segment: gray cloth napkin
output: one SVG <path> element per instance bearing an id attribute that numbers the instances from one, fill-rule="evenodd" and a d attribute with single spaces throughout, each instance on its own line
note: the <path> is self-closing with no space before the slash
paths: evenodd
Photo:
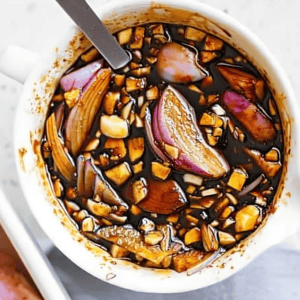
<path id="1" fill-rule="evenodd" d="M 79 268 L 68 259 L 55 247 L 50 251 L 48 256 L 56 271 L 71 296 L 75 300 L 118 299 L 127 300 L 136 300 L 140 299 L 147 300 L 179 300 L 183 299 L 188 300 L 192 299 L 203 300 L 281 300 L 300 300 L 300 251 L 295 250 L 285 245 L 281 244 L 274 247 L 266 251 L 247 266 L 235 275 L 217 284 L 206 288 L 184 293 L 172 294 L 161 294 L 139 293 L 124 289 L 99 280 L 95 278 Z"/>

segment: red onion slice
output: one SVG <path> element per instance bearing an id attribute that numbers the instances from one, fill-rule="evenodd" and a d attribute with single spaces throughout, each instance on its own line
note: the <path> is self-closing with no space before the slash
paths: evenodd
<path id="1" fill-rule="evenodd" d="M 153 135 L 151 123 L 151 115 L 149 109 L 150 108 L 146 108 L 146 113 L 144 121 L 147 138 L 152 149 L 156 155 L 157 156 L 164 161 L 168 162 L 169 160 L 158 147 L 156 144 L 156 142 Z"/>
<path id="2" fill-rule="evenodd" d="M 81 89 L 89 82 L 96 72 L 102 68 L 103 64 L 103 59 L 96 61 L 86 66 L 68 74 L 62 77 L 60 84 L 62 88 L 65 92 L 69 91 L 72 89 Z"/>
<path id="3" fill-rule="evenodd" d="M 172 157 L 164 151 L 163 152 L 174 164 L 176 168 L 198 174 L 210 178 L 219 178 L 225 175 L 229 170 L 229 165 L 225 158 L 215 149 L 209 146 L 204 139 L 202 134 L 197 124 L 194 110 L 185 98 L 176 90 L 169 85 L 164 91 L 157 105 L 157 114 L 154 114 L 153 124 L 157 124 L 154 130 L 154 136 L 159 138 L 160 135 L 163 145 L 167 144 L 180 149 L 178 157 Z"/>
<path id="4" fill-rule="evenodd" d="M 67 147 L 72 154 L 76 156 L 83 144 L 92 127 L 94 119 L 101 105 L 102 100 L 108 88 L 110 83 L 111 73 L 111 69 L 101 69 L 94 78 L 93 81 L 88 84 L 85 90 L 81 95 L 80 98 L 72 109 L 69 115 L 65 125 L 66 129 L 65 131 L 66 143 Z"/>

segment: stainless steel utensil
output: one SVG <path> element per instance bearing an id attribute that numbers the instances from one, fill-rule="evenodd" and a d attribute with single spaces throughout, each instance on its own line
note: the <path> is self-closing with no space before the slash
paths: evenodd
<path id="1" fill-rule="evenodd" d="M 113 69 L 118 69 L 126 65 L 130 60 L 130 58 L 124 50 L 120 46 L 114 37 L 108 31 L 105 26 L 90 7 L 85 0 L 56 0 L 65 11 L 80 28 L 86 35 L 102 55 L 107 61 Z"/>

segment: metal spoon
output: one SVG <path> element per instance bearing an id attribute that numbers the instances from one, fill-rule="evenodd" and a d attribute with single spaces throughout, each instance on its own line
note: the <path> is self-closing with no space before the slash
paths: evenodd
<path id="1" fill-rule="evenodd" d="M 118 69 L 126 65 L 130 60 L 130 58 L 124 50 L 120 46 L 114 37 L 109 32 L 101 21 L 85 0 L 56 0 L 65 11 L 87 36 L 93 44 L 107 61 L 113 69 Z"/>

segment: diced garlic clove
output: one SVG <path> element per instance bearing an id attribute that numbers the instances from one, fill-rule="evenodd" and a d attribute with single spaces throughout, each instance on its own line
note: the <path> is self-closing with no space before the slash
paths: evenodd
<path id="1" fill-rule="evenodd" d="M 172 214 L 168 216 L 167 221 L 168 222 L 174 224 L 176 224 L 177 223 L 179 218 L 179 214 Z"/>
<path id="2" fill-rule="evenodd" d="M 238 204 L 238 200 L 231 194 L 230 193 L 226 193 L 226 197 L 228 198 L 232 205 L 237 205 Z"/>
<path id="3" fill-rule="evenodd" d="M 236 168 L 232 173 L 227 183 L 228 186 L 233 188 L 239 191 L 241 191 L 248 177 L 248 176 L 242 169 L 238 168 Z"/>
<path id="4" fill-rule="evenodd" d="M 197 225 L 199 221 L 196 217 L 189 215 L 184 216 L 186 217 L 186 220 L 189 226 L 197 226 Z"/>
<path id="5" fill-rule="evenodd" d="M 85 218 L 89 216 L 88 212 L 85 210 L 80 210 L 79 212 L 75 212 L 73 215 L 74 218 L 76 222 L 82 222 Z"/>
<path id="6" fill-rule="evenodd" d="M 159 94 L 159 90 L 157 86 L 150 86 L 146 91 L 146 97 L 148 101 L 150 101 L 158 99 L 160 95 Z"/>
<path id="7" fill-rule="evenodd" d="M 201 193 L 201 194 L 203 197 L 212 196 L 219 195 L 220 193 L 220 191 L 216 188 L 212 188 L 204 190 Z"/>
<path id="8" fill-rule="evenodd" d="M 76 104 L 79 98 L 80 94 L 80 89 L 76 89 L 65 93 L 64 96 L 65 101 L 69 108 L 70 109 Z"/>
<path id="9" fill-rule="evenodd" d="M 147 183 L 145 179 L 143 178 L 141 178 L 141 179 L 134 182 L 133 181 L 132 188 L 132 192 L 134 203 L 135 204 L 139 203 L 141 201 L 146 198 L 147 194 L 148 194 Z"/>
<path id="10" fill-rule="evenodd" d="M 184 34 L 184 38 L 192 41 L 199 42 L 203 40 L 205 38 L 206 34 L 204 31 L 196 29 L 192 27 L 186 27 Z"/>
<path id="11" fill-rule="evenodd" d="M 276 116 L 277 114 L 277 110 L 274 100 L 270 98 L 268 103 L 270 115 L 272 116 Z"/>
<path id="12" fill-rule="evenodd" d="M 223 132 L 222 128 L 216 127 L 217 128 L 213 128 L 212 135 L 215 137 L 221 137 L 223 133 Z"/>
<path id="13" fill-rule="evenodd" d="M 133 70 L 138 69 L 140 65 L 139 64 L 132 61 L 132 63 L 131 61 L 129 65 L 131 70 Z"/>
<path id="14" fill-rule="evenodd" d="M 193 194 L 195 192 L 196 188 L 195 186 L 191 185 L 190 184 L 186 190 L 187 193 L 189 194 Z"/>
<path id="15" fill-rule="evenodd" d="M 127 153 L 127 150 L 123 139 L 116 139 L 108 138 L 105 143 L 104 145 L 104 149 L 111 149 L 112 153 L 111 156 L 111 160 L 117 161 L 125 157 Z"/>
<path id="16" fill-rule="evenodd" d="M 85 232 L 93 232 L 95 228 L 95 226 L 94 219 L 92 217 L 89 217 L 85 218 L 82 222 L 82 230 Z"/>
<path id="17" fill-rule="evenodd" d="M 162 180 L 166 180 L 168 177 L 171 171 L 172 170 L 168 167 L 167 167 L 160 163 L 156 162 L 152 162 L 151 165 L 152 175 L 157 178 Z"/>
<path id="18" fill-rule="evenodd" d="M 129 118 L 133 105 L 133 101 L 129 101 L 123 108 L 121 112 L 121 118 L 125 120 L 127 120 Z"/>
<path id="19" fill-rule="evenodd" d="M 156 245 L 162 241 L 164 236 L 162 232 L 160 231 L 151 231 L 146 233 L 144 238 L 145 242 L 146 243 L 152 245 Z"/>
<path id="20" fill-rule="evenodd" d="M 203 178 L 200 176 L 192 174 L 187 173 L 183 175 L 183 181 L 190 184 L 193 184 L 197 186 L 201 186 L 203 182 Z"/>
<path id="21" fill-rule="evenodd" d="M 158 58 L 153 56 L 149 56 L 147 57 L 146 58 L 146 59 L 149 64 L 153 64 L 156 63 L 157 59 Z"/>
<path id="22" fill-rule="evenodd" d="M 134 123 L 136 116 L 134 112 L 132 110 L 129 117 L 129 124 L 132 125 Z"/>
<path id="23" fill-rule="evenodd" d="M 116 115 L 112 115 L 110 116 L 106 115 L 102 115 L 100 119 L 100 129 L 102 133 L 108 137 L 113 138 L 126 138 L 129 134 L 129 129 L 128 122 L 125 120 Z"/>
<path id="24" fill-rule="evenodd" d="M 132 166 L 133 173 L 136 174 L 142 172 L 143 168 L 143 162 L 141 161 L 136 164 Z"/>
<path id="25" fill-rule="evenodd" d="M 199 251 L 200 250 L 192 250 L 187 252 L 181 253 L 175 256 L 173 256 L 173 261 L 174 269 L 178 272 L 180 273 L 187 270 L 192 267 L 196 265 L 204 257 L 204 253 Z"/>
<path id="26" fill-rule="evenodd" d="M 211 226 L 204 223 L 201 226 L 202 239 L 204 250 L 208 252 L 210 251 L 214 251 L 218 250 L 219 247 L 218 242 L 216 238 L 214 230 Z"/>
<path id="27" fill-rule="evenodd" d="M 148 101 L 146 102 L 145 102 L 140 111 L 139 117 L 142 119 L 144 119 L 144 118 L 146 114 L 147 107 L 149 106 L 150 102 Z"/>
<path id="28" fill-rule="evenodd" d="M 133 49 L 141 49 L 143 47 L 143 43 L 145 28 L 143 27 L 136 27 L 134 34 L 133 41 L 130 45 L 130 48 Z"/>
<path id="29" fill-rule="evenodd" d="M 111 91 L 107 92 L 104 98 L 103 103 L 103 107 L 106 114 L 111 115 L 114 113 L 115 108 L 118 101 L 120 101 L 120 95 L 121 95 L 119 91 Z"/>
<path id="30" fill-rule="evenodd" d="M 203 113 L 202 117 L 201 117 L 199 125 L 204 126 L 214 126 L 215 124 L 215 119 L 213 115 L 207 113 Z"/>
<path id="31" fill-rule="evenodd" d="M 216 115 L 221 116 L 225 116 L 226 114 L 225 110 L 218 104 L 216 104 L 212 106 L 211 109 Z"/>
<path id="32" fill-rule="evenodd" d="M 152 31 L 152 33 L 155 34 L 162 34 L 163 36 L 164 32 L 164 29 L 163 24 L 157 24 L 159 25 L 155 25 L 152 29 L 151 27 Z"/>
<path id="33" fill-rule="evenodd" d="M 204 49 L 204 50 L 209 51 L 218 51 L 222 50 L 224 43 L 223 41 L 211 35 L 207 35 L 205 40 Z"/>
<path id="34" fill-rule="evenodd" d="M 121 45 L 128 44 L 130 42 L 132 34 L 132 28 L 128 28 L 122 31 L 118 32 L 117 36 L 119 44 Z"/>
<path id="35" fill-rule="evenodd" d="M 266 207 L 267 205 L 267 198 L 265 198 L 263 194 L 261 192 L 257 191 L 253 191 L 252 193 L 251 191 L 251 195 L 255 197 L 255 204 L 257 204 L 263 207 Z"/>
<path id="36" fill-rule="evenodd" d="M 101 154 L 99 157 L 100 165 L 101 167 L 105 167 L 109 165 L 110 161 L 109 160 L 109 156 L 106 154 Z"/>
<path id="37" fill-rule="evenodd" d="M 222 226 L 223 231 L 224 230 L 236 223 L 234 219 L 232 217 L 228 217 L 230 218 L 227 218 L 224 222 Z"/>
<path id="38" fill-rule="evenodd" d="M 147 218 L 143 218 L 140 223 L 139 228 L 141 230 L 145 232 L 152 231 L 155 229 L 155 223 L 151 220 Z"/>
<path id="39" fill-rule="evenodd" d="M 96 202 L 92 200 L 88 199 L 87 202 L 86 206 L 91 213 L 97 216 L 106 217 L 112 212 L 112 208 L 108 205 L 102 202 Z"/>
<path id="40" fill-rule="evenodd" d="M 256 206 L 252 205 L 247 205 L 236 213 L 235 219 L 236 221 L 235 228 L 236 232 L 242 232 L 252 230 L 255 228 L 257 220 L 260 214 L 259 210 Z"/>
<path id="41" fill-rule="evenodd" d="M 86 146 L 84 150 L 84 151 L 89 152 L 93 151 L 98 147 L 100 143 L 99 139 L 95 138 L 91 140 Z"/>
<path id="42" fill-rule="evenodd" d="M 176 159 L 179 157 L 179 149 L 176 147 L 170 145 L 166 143 L 164 144 L 164 148 L 167 154 L 173 158 Z"/>
<path id="43" fill-rule="evenodd" d="M 126 222 L 127 220 L 127 216 L 120 216 L 113 213 L 111 213 L 108 217 L 109 220 L 119 224 L 122 224 Z"/>
<path id="44" fill-rule="evenodd" d="M 200 58 L 202 63 L 206 63 L 210 62 L 219 56 L 218 55 L 216 52 L 206 51 L 201 51 L 200 56 Z"/>
<path id="45" fill-rule="evenodd" d="M 144 123 L 142 119 L 137 115 L 135 115 L 135 120 L 134 124 L 135 122 L 135 127 L 140 128 L 144 127 Z"/>
<path id="46" fill-rule="evenodd" d="M 207 140 L 209 145 L 213 147 L 216 146 L 219 140 L 220 139 L 216 136 L 210 135 L 212 134 L 207 134 Z"/>
<path id="47" fill-rule="evenodd" d="M 138 107 L 141 108 L 143 106 L 144 102 L 144 96 L 142 95 L 138 97 Z"/>
<path id="48" fill-rule="evenodd" d="M 80 209 L 79 205 L 74 202 L 65 200 L 64 203 L 69 214 L 71 215 L 75 212 L 81 211 L 80 210 Z"/>
<path id="49" fill-rule="evenodd" d="M 87 52 L 85 54 L 81 55 L 81 60 L 82 60 L 87 63 L 91 62 L 99 58 L 100 56 L 100 54 L 97 49 L 93 47 L 94 48 L 92 48 Z"/>
<path id="50" fill-rule="evenodd" d="M 119 186 L 124 184 L 131 176 L 132 175 L 131 170 L 128 164 L 129 163 L 124 162 L 104 172 L 107 177 L 115 184 Z"/>
<path id="51" fill-rule="evenodd" d="M 280 159 L 280 153 L 278 149 L 276 148 L 272 148 L 269 152 L 265 154 L 265 158 L 267 161 L 274 162 L 278 162 Z"/>
<path id="52" fill-rule="evenodd" d="M 162 260 L 161 265 L 163 268 L 168 268 L 171 264 L 172 260 L 172 256 L 170 255 L 167 256 Z"/>
<path id="53" fill-rule="evenodd" d="M 114 78 L 114 82 L 118 87 L 119 85 L 119 87 L 124 85 L 125 83 L 125 74 L 115 74 Z"/>
<path id="54" fill-rule="evenodd" d="M 234 207 L 233 206 L 230 206 L 226 207 L 223 211 L 220 216 L 221 219 L 227 219 L 231 214 L 234 210 Z"/>
<path id="55" fill-rule="evenodd" d="M 112 244 L 110 250 L 111 256 L 114 258 L 123 258 L 127 256 L 130 252 L 126 249 L 115 244 Z"/>
<path id="56" fill-rule="evenodd" d="M 201 240 L 201 232 L 199 228 L 197 227 L 195 227 L 191 229 L 185 234 L 184 241 L 186 245 L 188 245 L 192 244 Z"/>
<path id="57" fill-rule="evenodd" d="M 128 140 L 128 144 L 129 158 L 131 162 L 134 162 L 141 158 L 144 152 L 145 147 L 144 142 L 144 138 L 142 137 L 136 137 L 138 138 L 133 138 Z"/>
<path id="58" fill-rule="evenodd" d="M 142 211 L 138 206 L 134 205 L 132 205 L 130 209 L 130 211 L 133 215 L 137 216 L 135 215 L 138 215 L 142 213 Z"/>
<path id="59" fill-rule="evenodd" d="M 131 75 L 138 77 L 143 77 L 149 75 L 151 71 L 151 66 L 146 66 L 148 67 L 139 67 L 131 71 Z"/>
<path id="60" fill-rule="evenodd" d="M 219 231 L 218 233 L 220 244 L 223 246 L 228 246 L 232 245 L 236 243 L 236 239 L 230 234 L 222 231 Z"/>
<path id="61" fill-rule="evenodd" d="M 146 78 L 139 78 L 130 77 L 126 78 L 126 90 L 127 92 L 131 92 L 144 89 L 146 87 L 147 83 Z"/>
<path id="62" fill-rule="evenodd" d="M 219 101 L 220 99 L 220 95 L 218 94 L 210 94 L 209 96 L 208 94 L 207 101 L 208 105 L 211 105 Z"/>
<path id="63" fill-rule="evenodd" d="M 132 50 L 133 58 L 134 60 L 138 62 L 140 62 L 140 61 L 143 57 L 142 52 L 139 50 L 134 50 L 133 52 Z"/>
<path id="64" fill-rule="evenodd" d="M 63 187 L 60 181 L 60 179 L 56 179 L 53 184 L 53 187 L 55 194 L 56 197 L 59 198 L 62 196 Z"/>
<path id="65" fill-rule="evenodd" d="M 200 90 L 200 88 L 194 84 L 190 84 L 188 87 L 189 89 L 200 94 L 204 93 Z"/>

